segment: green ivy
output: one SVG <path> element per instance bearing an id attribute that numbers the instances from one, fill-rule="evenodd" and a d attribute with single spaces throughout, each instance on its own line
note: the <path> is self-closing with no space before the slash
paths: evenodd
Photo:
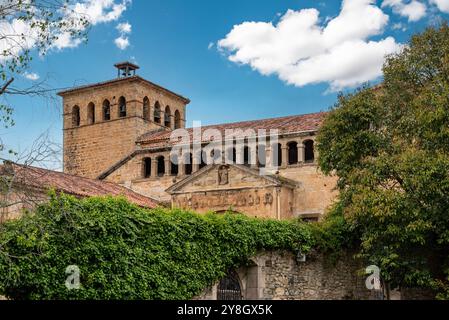
<path id="1" fill-rule="evenodd" d="M 260 250 L 284 250 L 308 252 L 313 245 L 313 237 L 309 225 L 296 221 L 282 221 L 254 219 L 238 214 L 209 214 L 201 215 L 181 210 L 156 209 L 149 210 L 138 207 L 120 198 L 96 198 L 78 199 L 65 195 L 57 195 L 53 193 L 49 202 L 38 207 L 36 211 L 18 220 L 8 222 L 0 226 L 0 293 L 12 299 L 190 299 L 224 276 L 229 269 L 245 264 Z M 65 271 L 68 265 L 79 266 L 81 288 L 77 290 L 68 290 L 65 285 L 66 277 Z"/>

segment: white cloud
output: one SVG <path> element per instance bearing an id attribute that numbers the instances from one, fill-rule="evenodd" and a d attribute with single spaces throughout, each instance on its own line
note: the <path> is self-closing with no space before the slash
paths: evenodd
<path id="1" fill-rule="evenodd" d="M 83 0 L 85 1 L 75 3 L 71 8 L 75 14 L 80 14 L 86 17 L 91 24 L 94 25 L 101 23 L 109 22 L 117 20 L 122 14 L 126 10 L 127 6 L 132 1 L 128 0 L 124 0 L 117 2 L 114 0 Z"/>
<path id="2" fill-rule="evenodd" d="M 30 27 L 30 24 L 22 20 L 14 19 L 10 21 L 4 20 L 0 21 L 0 62 L 10 59 L 10 58 L 18 55 L 24 50 L 32 48 L 36 42 L 36 37 L 37 33 L 36 30 Z"/>
<path id="3" fill-rule="evenodd" d="M 126 23 L 119 23 L 116 27 L 120 34 L 120 36 L 113 41 L 120 50 L 124 50 L 129 47 L 130 44 L 129 39 L 126 35 L 131 33 L 132 27 L 128 22 L 124 22 Z"/>
<path id="4" fill-rule="evenodd" d="M 120 18 L 123 13 L 127 8 L 128 5 L 131 4 L 131 0 L 85 0 L 74 3 L 76 4 L 70 6 L 65 15 L 69 17 L 78 16 L 82 16 L 93 26 L 94 26 L 100 23 L 106 23 L 114 21 Z M 55 42 L 54 47 L 58 49 L 77 47 L 81 42 L 80 39 L 74 38 L 66 33 L 59 34 L 59 39 Z M 122 27 L 126 30 L 129 25 L 129 31 L 131 31 L 131 25 L 124 23 Z M 80 30 L 84 30 L 84 26 L 80 26 Z"/>
<path id="5" fill-rule="evenodd" d="M 32 28 L 31 24 L 38 22 L 37 20 L 29 21 L 20 20 L 15 17 L 8 18 L 7 15 L 0 23 L 0 62 L 8 60 L 15 56 L 19 55 L 25 50 L 31 50 L 36 46 L 38 34 L 37 28 Z M 81 16 L 86 18 L 93 26 L 97 24 L 110 22 L 118 19 L 126 9 L 132 0 L 82 0 L 73 3 L 65 10 L 60 10 L 55 13 L 64 21 L 73 21 Z M 57 36 L 50 47 L 50 49 L 61 50 L 65 48 L 72 48 L 76 47 L 82 42 L 80 38 L 73 37 L 67 32 L 63 30 L 50 30 L 49 36 Z M 80 24 L 78 27 L 79 31 L 84 31 L 86 27 Z"/>
<path id="6" fill-rule="evenodd" d="M 121 23 L 117 25 L 116 29 L 122 34 L 130 34 L 132 29 L 132 25 L 127 22 L 123 23 Z"/>
<path id="7" fill-rule="evenodd" d="M 249 65 L 263 75 L 276 75 L 285 82 L 299 87 L 309 84 L 326 82 L 330 84 L 331 90 L 338 90 L 348 87 L 352 87 L 377 78 L 382 74 L 381 69 L 385 55 L 397 52 L 402 46 L 390 37 L 377 41 L 369 41 L 370 36 L 381 35 L 390 18 L 375 5 L 373 0 L 344 0 L 339 15 L 331 20 L 324 26 L 320 22 L 318 9 L 303 9 L 298 11 L 288 10 L 276 25 L 269 22 L 245 22 L 239 25 L 235 25 L 225 38 L 218 42 L 219 49 L 227 51 L 229 60 L 236 63 Z"/>
<path id="8" fill-rule="evenodd" d="M 128 38 L 124 36 L 119 36 L 121 37 L 116 38 L 114 42 L 116 45 L 120 50 L 124 50 L 130 45 L 129 40 Z"/>
<path id="9" fill-rule="evenodd" d="M 215 43 L 211 42 L 208 44 L 208 48 L 209 50 L 212 49 L 215 45 Z"/>
<path id="10" fill-rule="evenodd" d="M 435 4 L 441 12 L 449 13 L 449 0 L 430 0 L 430 3 Z"/>
<path id="11" fill-rule="evenodd" d="M 399 30 L 406 31 L 407 29 L 407 27 L 403 24 L 399 22 L 398 23 L 394 23 L 392 26 L 392 30 Z"/>
<path id="12" fill-rule="evenodd" d="M 65 32 L 58 34 L 58 38 L 54 41 L 52 47 L 56 49 L 61 50 L 67 48 L 74 48 L 78 46 L 82 41 L 78 38 L 73 38 L 68 32 Z"/>
<path id="13" fill-rule="evenodd" d="M 425 4 L 419 1 L 415 0 L 409 1 L 411 2 L 406 2 L 406 0 L 384 0 L 381 7 L 391 7 L 395 13 L 408 18 L 409 21 L 418 21 L 426 15 L 427 8 Z"/>
<path id="14" fill-rule="evenodd" d="M 36 73 L 31 73 L 25 72 L 24 75 L 25 78 L 29 80 L 34 81 L 38 80 L 41 77 Z"/>

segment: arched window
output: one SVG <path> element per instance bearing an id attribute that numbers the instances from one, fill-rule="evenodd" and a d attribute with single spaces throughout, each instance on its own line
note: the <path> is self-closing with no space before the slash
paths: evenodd
<path id="1" fill-rule="evenodd" d="M 88 105 L 87 110 L 88 111 L 87 120 L 88 124 L 94 124 L 95 122 L 95 107 L 94 103 L 90 102 Z"/>
<path id="2" fill-rule="evenodd" d="M 192 171 L 193 165 L 192 167 L 193 162 L 193 158 L 191 153 L 186 153 L 188 154 L 184 154 L 184 162 L 185 174 L 187 175 L 191 175 L 193 170 Z"/>
<path id="3" fill-rule="evenodd" d="M 143 100 L 143 119 L 145 120 L 149 120 L 149 116 L 150 110 L 149 106 L 150 106 L 148 97 L 145 97 Z"/>
<path id="4" fill-rule="evenodd" d="M 159 177 L 164 176 L 165 172 L 165 160 L 164 156 L 159 156 L 157 159 L 157 174 Z"/>
<path id="5" fill-rule="evenodd" d="M 80 109 L 77 105 L 72 108 L 72 125 L 73 127 L 77 127 L 80 126 Z"/>
<path id="6" fill-rule="evenodd" d="M 238 276 L 235 272 L 229 272 L 219 283 L 217 289 L 217 300 L 242 300 L 242 295 L 241 288 Z"/>
<path id="7" fill-rule="evenodd" d="M 265 167 L 266 165 L 266 146 L 262 144 L 261 143 L 258 147 L 258 157 L 259 167 Z"/>
<path id="8" fill-rule="evenodd" d="M 298 162 L 298 151 L 297 142 L 290 142 L 287 144 L 288 148 L 288 164 L 290 165 L 297 164 Z"/>
<path id="9" fill-rule="evenodd" d="M 174 122 L 175 129 L 177 129 L 181 128 L 181 116 L 179 111 L 177 109 L 174 114 L 174 120 L 175 124 Z"/>
<path id="10" fill-rule="evenodd" d="M 279 143 L 272 145 L 273 157 L 273 166 L 277 167 L 282 165 L 282 145 Z"/>
<path id="11" fill-rule="evenodd" d="M 144 158 L 143 161 L 143 177 L 145 178 L 149 178 L 151 175 L 151 164 L 152 166 L 151 158 Z"/>
<path id="12" fill-rule="evenodd" d="M 166 106 L 164 116 L 164 126 L 169 127 L 171 127 L 171 111 L 169 106 Z"/>
<path id="13" fill-rule="evenodd" d="M 243 155 L 243 164 L 245 165 L 249 165 L 250 163 L 250 148 L 248 146 L 244 146 Z"/>
<path id="14" fill-rule="evenodd" d="M 178 155 L 174 154 L 171 154 L 170 157 L 171 168 L 170 172 L 172 176 L 177 176 L 179 172 L 179 162 Z"/>
<path id="15" fill-rule="evenodd" d="M 154 109 L 154 121 L 155 123 L 159 123 L 160 125 L 161 121 L 161 108 L 159 102 L 156 101 Z"/>
<path id="16" fill-rule="evenodd" d="M 310 163 L 310 162 L 314 162 L 315 157 L 314 154 L 314 141 L 312 140 L 308 140 L 304 141 L 304 161 Z"/>
<path id="17" fill-rule="evenodd" d="M 109 100 L 105 99 L 103 103 L 103 120 L 105 121 L 109 121 L 111 118 L 110 108 L 110 104 Z"/>
<path id="18" fill-rule="evenodd" d="M 126 106 L 126 100 L 123 96 L 119 98 L 119 117 L 126 117 L 127 113 Z"/>

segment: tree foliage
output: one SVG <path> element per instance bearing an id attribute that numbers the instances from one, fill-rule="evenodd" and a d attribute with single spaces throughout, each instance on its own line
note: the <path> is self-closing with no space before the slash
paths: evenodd
<path id="1" fill-rule="evenodd" d="M 200 215 L 186 211 L 161 209 L 149 210 L 143 209 L 129 203 L 125 199 L 103 198 L 94 198 L 79 200 L 70 196 L 57 196 L 53 194 L 50 203 L 39 206 L 36 212 L 25 216 L 21 219 L 0 225 L 0 293 L 14 299 L 190 299 L 225 275 L 229 269 L 244 264 L 260 250 L 282 249 L 307 252 L 313 243 L 311 233 L 305 224 L 294 221 L 259 220 L 236 214 L 218 215 L 214 214 Z M 77 265 L 80 269 L 81 290 L 68 290 L 65 285 L 66 277 L 65 271 L 68 265 Z"/>
<path id="2" fill-rule="evenodd" d="M 331 213 L 344 219 L 360 244 L 360 256 L 381 268 L 383 278 L 393 286 L 415 286 L 445 289 L 449 270 L 449 65 L 449 27 L 444 24 L 436 28 L 431 28 L 412 37 L 409 44 L 399 53 L 388 57 L 383 69 L 384 82 L 376 88 L 362 87 L 354 93 L 340 96 L 338 102 L 325 120 L 318 137 L 319 165 L 326 174 L 337 174 L 340 196 Z"/>
<path id="3" fill-rule="evenodd" d="M 34 84 L 30 87 L 14 86 L 16 77 L 24 74 L 33 58 L 33 51 L 43 57 L 49 49 L 55 48 L 58 39 L 76 39 L 80 41 L 87 40 L 89 22 L 86 16 L 74 11 L 74 1 L 70 0 L 0 0 L 0 124 L 7 129 L 15 124 L 13 116 L 14 106 L 11 106 L 6 96 L 15 95 L 49 96 L 49 90 L 44 85 L 45 80 Z M 0 140 L 0 153 L 5 148 Z"/>

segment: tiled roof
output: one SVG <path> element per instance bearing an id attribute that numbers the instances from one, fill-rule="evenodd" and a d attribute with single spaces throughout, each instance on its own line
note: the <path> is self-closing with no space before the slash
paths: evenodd
<path id="1" fill-rule="evenodd" d="M 258 120 L 238 122 L 206 126 L 202 127 L 202 131 L 209 129 L 218 129 L 222 134 L 224 138 L 225 129 L 243 129 L 241 130 L 251 129 L 255 130 L 256 134 L 259 129 L 266 129 L 269 135 L 269 130 L 274 129 L 279 130 L 279 135 L 292 133 L 313 131 L 317 131 L 321 125 L 327 112 L 318 112 L 320 113 L 315 113 L 274 118 Z M 136 142 L 148 146 L 155 147 L 170 144 L 170 139 L 171 131 L 150 131 L 139 137 Z M 193 134 L 193 129 L 189 127 L 188 131 L 192 140 Z"/>
<path id="2" fill-rule="evenodd" d="M 81 177 L 63 173 L 30 166 L 26 166 L 8 162 L 0 166 L 0 175 L 3 176 L 5 175 L 14 177 L 14 183 L 34 188 L 45 190 L 53 188 L 58 191 L 80 197 L 103 196 L 109 195 L 114 196 L 124 196 L 130 202 L 142 207 L 155 208 L 160 204 L 155 200 L 137 193 L 127 188 L 114 183 L 91 179 Z"/>
<path id="3" fill-rule="evenodd" d="M 62 96 L 82 90 L 95 88 L 120 82 L 130 81 L 135 80 L 143 82 L 164 91 L 177 97 L 182 100 L 187 104 L 191 102 L 189 99 L 182 96 L 161 86 L 147 80 L 137 75 L 121 78 L 116 78 L 111 80 L 85 85 L 74 87 L 61 91 L 56 94 Z"/>

